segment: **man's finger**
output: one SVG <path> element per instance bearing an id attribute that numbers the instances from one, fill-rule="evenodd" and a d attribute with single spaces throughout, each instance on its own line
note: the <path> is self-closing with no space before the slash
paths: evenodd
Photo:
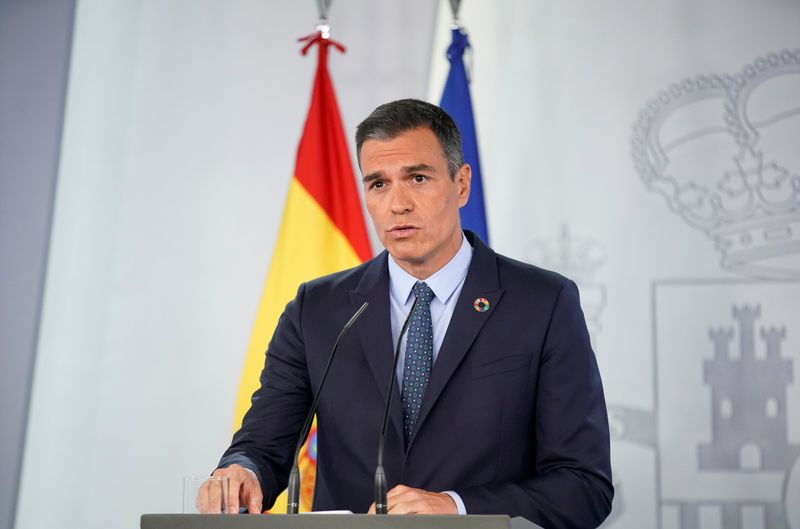
<path id="1" fill-rule="evenodd" d="M 398 515 L 407 514 L 417 514 L 419 511 L 416 501 L 402 502 L 396 502 L 391 504 L 388 510 L 388 514 Z"/>
<path id="2" fill-rule="evenodd" d="M 206 514 L 209 513 L 219 513 L 219 495 L 216 489 L 216 484 L 212 481 L 206 481 L 198 490 L 195 504 L 197 508 L 198 512 Z"/>
<path id="3" fill-rule="evenodd" d="M 396 496 L 415 489 L 409 487 L 401 484 L 394 486 L 391 490 L 389 490 L 387 494 L 387 498 Z"/>
<path id="4" fill-rule="evenodd" d="M 205 513 L 208 508 L 208 483 L 204 483 L 198 490 L 197 495 L 195 500 L 195 504 L 197 511 L 201 513 Z"/>
<path id="5" fill-rule="evenodd" d="M 247 505 L 248 512 L 252 514 L 261 514 L 263 507 L 263 494 L 258 480 L 252 476 L 249 472 L 243 471 L 245 474 L 241 487 L 241 501 L 243 505 Z"/>
<path id="6" fill-rule="evenodd" d="M 447 494 L 422 490 L 404 486 L 397 486 L 389 493 L 388 510 L 388 514 L 457 514 L 458 510 L 455 502 L 451 496 Z"/>
<path id="7" fill-rule="evenodd" d="M 243 484 L 234 478 L 229 478 L 228 489 L 226 501 L 226 512 L 236 514 L 239 510 L 239 505 L 240 489 Z"/>
<path id="8" fill-rule="evenodd" d="M 220 513 L 222 504 L 223 494 L 222 486 L 221 482 L 213 480 L 206 481 L 208 493 L 208 500 L 205 512 L 208 513 Z"/>
<path id="9" fill-rule="evenodd" d="M 259 494 L 259 496 L 254 495 L 254 496 L 250 498 L 248 505 L 248 512 L 252 514 L 260 514 L 261 512 L 263 498 Z"/>

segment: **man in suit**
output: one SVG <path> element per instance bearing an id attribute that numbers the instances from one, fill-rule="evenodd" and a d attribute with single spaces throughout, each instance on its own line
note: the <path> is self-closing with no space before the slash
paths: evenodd
<path id="1" fill-rule="evenodd" d="M 347 509 L 357 512 L 371 511 L 378 436 L 392 367 L 394 344 L 416 296 L 419 300 L 399 360 L 384 462 L 389 486 L 389 513 L 499 513 L 525 517 L 545 527 L 596 528 L 610 512 L 612 496 L 608 425 L 601 381 L 574 283 L 561 276 L 496 254 L 474 235 L 461 229 L 458 209 L 468 201 L 471 172 L 462 158 L 460 136 L 452 119 L 440 108 L 417 100 L 402 100 L 380 106 L 358 126 L 356 141 L 367 209 L 385 251 L 361 266 L 305 283 L 284 310 L 269 346 L 261 382 L 243 423 L 213 474 L 231 478 L 229 510 L 237 511 L 240 505 L 253 513 L 270 506 L 286 485 L 293 451 L 330 350 L 342 326 L 366 300 L 370 306 L 342 341 L 319 402 L 317 443 L 318 457 L 314 510 Z"/>

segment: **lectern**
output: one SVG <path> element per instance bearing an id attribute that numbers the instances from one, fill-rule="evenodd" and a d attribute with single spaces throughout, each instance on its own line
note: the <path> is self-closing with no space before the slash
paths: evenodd
<path id="1" fill-rule="evenodd" d="M 354 514 L 241 515 L 163 514 L 144 514 L 141 518 L 141 529 L 542 529 L 524 518 L 511 519 L 506 515 L 406 515 L 402 516 Z"/>

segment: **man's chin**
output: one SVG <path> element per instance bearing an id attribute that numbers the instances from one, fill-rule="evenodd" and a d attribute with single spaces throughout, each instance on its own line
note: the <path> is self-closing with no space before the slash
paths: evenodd
<path id="1" fill-rule="evenodd" d="M 390 249 L 389 254 L 398 262 L 407 263 L 411 265 L 419 264 L 423 261 L 418 255 L 405 252 L 392 252 Z"/>
<path id="2" fill-rule="evenodd" d="M 397 262 L 406 263 L 412 265 L 421 263 L 423 260 L 419 251 L 414 251 L 414 249 L 410 243 L 399 243 L 395 242 L 386 246 L 387 251 Z"/>

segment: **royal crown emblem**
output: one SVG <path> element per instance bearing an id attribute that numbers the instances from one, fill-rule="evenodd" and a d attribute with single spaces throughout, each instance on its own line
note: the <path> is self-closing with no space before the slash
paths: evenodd
<path id="1" fill-rule="evenodd" d="M 601 316 L 606 304 L 606 287 L 596 282 L 594 277 L 596 272 L 605 262 L 605 252 L 602 246 L 594 240 L 573 235 L 567 225 L 562 225 L 558 238 L 534 241 L 527 250 L 527 257 L 529 262 L 560 273 L 575 281 L 580 291 L 581 304 L 593 345 L 596 346 L 596 336 L 602 330 Z"/>
<path id="2" fill-rule="evenodd" d="M 664 195 L 671 209 L 712 238 L 722 257 L 721 264 L 726 270 L 761 279 L 800 279 L 800 49 L 771 53 L 748 64 L 739 73 L 703 75 L 674 84 L 650 101 L 639 114 L 632 139 L 633 158 L 637 170 L 649 189 Z"/>

